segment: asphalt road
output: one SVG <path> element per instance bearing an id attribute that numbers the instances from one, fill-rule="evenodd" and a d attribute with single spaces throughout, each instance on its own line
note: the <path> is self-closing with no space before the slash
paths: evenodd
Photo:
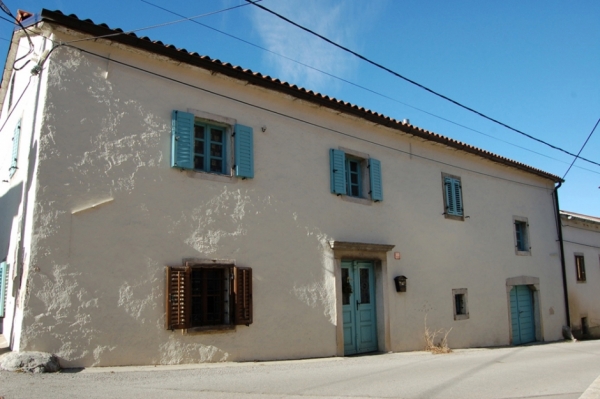
<path id="1" fill-rule="evenodd" d="M 0 396 L 5 399 L 24 398 L 178 398 L 239 398 L 243 399 L 268 398 L 440 398 L 446 399 L 527 398 L 576 399 L 600 376 L 600 341 L 566 342 L 509 348 L 459 350 L 447 355 L 434 355 L 423 352 L 399 353 L 354 357 L 255 363 L 230 363 L 176 366 L 97 368 L 51 374 L 33 374 L 0 372 Z"/>

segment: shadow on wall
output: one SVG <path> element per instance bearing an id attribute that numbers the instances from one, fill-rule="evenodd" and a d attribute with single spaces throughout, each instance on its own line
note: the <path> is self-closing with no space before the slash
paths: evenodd
<path id="1" fill-rule="evenodd" d="M 8 255 L 10 236 L 15 218 L 17 216 L 23 193 L 23 182 L 20 182 L 19 184 L 9 189 L 5 194 L 0 197 L 0 260 L 5 260 Z"/>

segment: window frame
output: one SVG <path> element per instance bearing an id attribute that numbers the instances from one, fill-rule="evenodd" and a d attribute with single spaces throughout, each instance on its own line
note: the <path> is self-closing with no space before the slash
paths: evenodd
<path id="1" fill-rule="evenodd" d="M 441 181 L 442 185 L 444 213 L 443 214 L 446 219 L 465 221 L 464 210 L 465 206 L 462 185 L 462 180 L 460 176 L 458 176 L 446 173 L 442 173 Z M 457 206 L 455 206 L 457 195 L 460 202 L 460 211 L 458 211 Z M 458 189 L 458 195 L 457 192 L 457 187 Z"/>
<path id="2" fill-rule="evenodd" d="M 230 182 L 235 178 L 245 179 L 254 177 L 254 142 L 253 127 L 238 124 L 235 119 L 193 109 L 187 109 L 187 111 L 173 110 L 171 117 L 172 122 L 171 141 L 171 167 L 191 172 L 190 175 L 210 180 Z M 220 172 L 210 170 L 210 138 L 211 128 L 215 128 L 223 131 L 222 148 L 222 167 Z M 196 154 L 195 149 L 196 140 L 195 135 L 196 126 L 204 126 L 205 136 L 203 142 L 204 156 L 203 169 L 196 168 L 195 161 Z"/>
<path id="3" fill-rule="evenodd" d="M 381 172 L 381 163 L 379 160 L 372 158 L 369 154 L 342 147 L 338 147 L 338 149 L 330 148 L 330 164 L 331 186 L 331 193 L 335 194 L 345 200 L 352 202 L 370 205 L 374 202 L 378 202 L 383 201 L 382 179 Z M 351 162 L 358 165 L 357 177 L 358 183 L 358 195 L 352 195 L 352 183 L 350 167 Z"/>
<path id="4" fill-rule="evenodd" d="M 184 262 L 183 266 L 165 266 L 166 277 L 165 300 L 165 329 L 170 330 L 185 330 L 185 332 L 199 332 L 219 330 L 234 330 L 239 324 L 248 326 L 253 322 L 252 305 L 252 268 L 237 266 L 233 263 L 214 260 L 193 260 Z M 196 324 L 193 319 L 194 312 L 193 295 L 200 297 L 203 309 L 210 292 L 202 292 L 198 295 L 198 288 L 194 289 L 192 277 L 193 272 L 208 273 L 209 269 L 216 269 L 223 270 L 224 279 L 223 296 L 223 307 L 222 322 L 214 324 L 200 322 Z"/>
<path id="5" fill-rule="evenodd" d="M 576 282 L 579 283 L 585 283 L 587 282 L 585 266 L 585 257 L 583 253 L 574 253 L 574 257 L 576 276 Z"/>
<path id="6" fill-rule="evenodd" d="M 452 298 L 453 308 L 454 320 L 464 320 L 469 319 L 470 315 L 469 316 L 468 301 L 468 288 L 462 288 L 460 289 L 452 289 Z M 457 309 L 457 301 L 458 297 L 462 297 L 462 300 L 464 311 L 465 312 L 459 313 L 459 309 Z"/>
<path id="7" fill-rule="evenodd" d="M 519 216 L 513 216 L 513 234 L 515 253 L 516 255 L 527 256 L 531 255 L 530 228 L 528 218 Z M 521 226 L 522 230 L 520 231 L 521 238 L 519 238 L 518 226 Z M 524 246 L 520 246 L 520 242 L 522 242 Z"/>

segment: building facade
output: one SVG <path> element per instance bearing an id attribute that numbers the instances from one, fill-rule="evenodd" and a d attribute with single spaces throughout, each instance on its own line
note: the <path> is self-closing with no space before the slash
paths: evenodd
<path id="1" fill-rule="evenodd" d="M 558 340 L 566 322 L 555 214 L 555 185 L 560 178 L 525 165 L 344 102 L 243 69 L 142 38 L 47 9 L 28 23 L 34 51 L 27 55 L 27 45 L 11 47 L 2 83 L 2 172 L 1 254 L 6 277 L 3 332 L 14 351 L 37 350 L 56 353 L 64 367 L 264 360 L 338 356 L 375 351 L 410 351 L 424 348 L 424 328 L 452 330 L 447 339 L 452 348 L 505 345 Z M 21 31 L 15 31 L 15 42 L 28 44 Z M 30 57 L 30 65 L 22 70 L 17 67 Z M 113 34 L 103 39 L 68 42 Z"/>
<path id="2" fill-rule="evenodd" d="M 560 217 L 562 225 L 563 242 L 565 256 L 566 278 L 569 296 L 569 309 L 571 325 L 574 336 L 579 339 L 594 338 L 600 338 L 600 218 L 561 210 Z"/>

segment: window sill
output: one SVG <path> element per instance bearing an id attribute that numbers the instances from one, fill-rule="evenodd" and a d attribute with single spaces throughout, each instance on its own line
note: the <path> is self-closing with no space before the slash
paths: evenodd
<path id="1" fill-rule="evenodd" d="M 459 314 L 454 316 L 454 320 L 464 320 L 469 319 L 469 314 Z"/>
<path id="2" fill-rule="evenodd" d="M 233 183 L 237 182 L 238 178 L 230 175 L 223 175 L 204 172 L 200 171 L 186 170 L 184 172 L 188 177 L 193 178 L 218 182 Z"/>
<path id="3" fill-rule="evenodd" d="M 236 328 L 235 325 L 218 325 L 214 326 L 192 327 L 182 331 L 186 335 L 207 334 L 220 333 L 235 332 Z"/>
<path id="4" fill-rule="evenodd" d="M 445 214 L 444 213 L 444 217 L 447 219 L 460 221 L 464 221 L 464 216 L 453 215 Z"/>
<path id="5" fill-rule="evenodd" d="M 531 251 L 523 251 L 515 250 L 515 254 L 518 256 L 531 256 Z"/>
<path id="6" fill-rule="evenodd" d="M 371 206 L 373 203 L 373 201 L 364 198 L 354 197 L 346 195 L 340 195 L 341 199 L 345 201 L 359 204 Z"/>

